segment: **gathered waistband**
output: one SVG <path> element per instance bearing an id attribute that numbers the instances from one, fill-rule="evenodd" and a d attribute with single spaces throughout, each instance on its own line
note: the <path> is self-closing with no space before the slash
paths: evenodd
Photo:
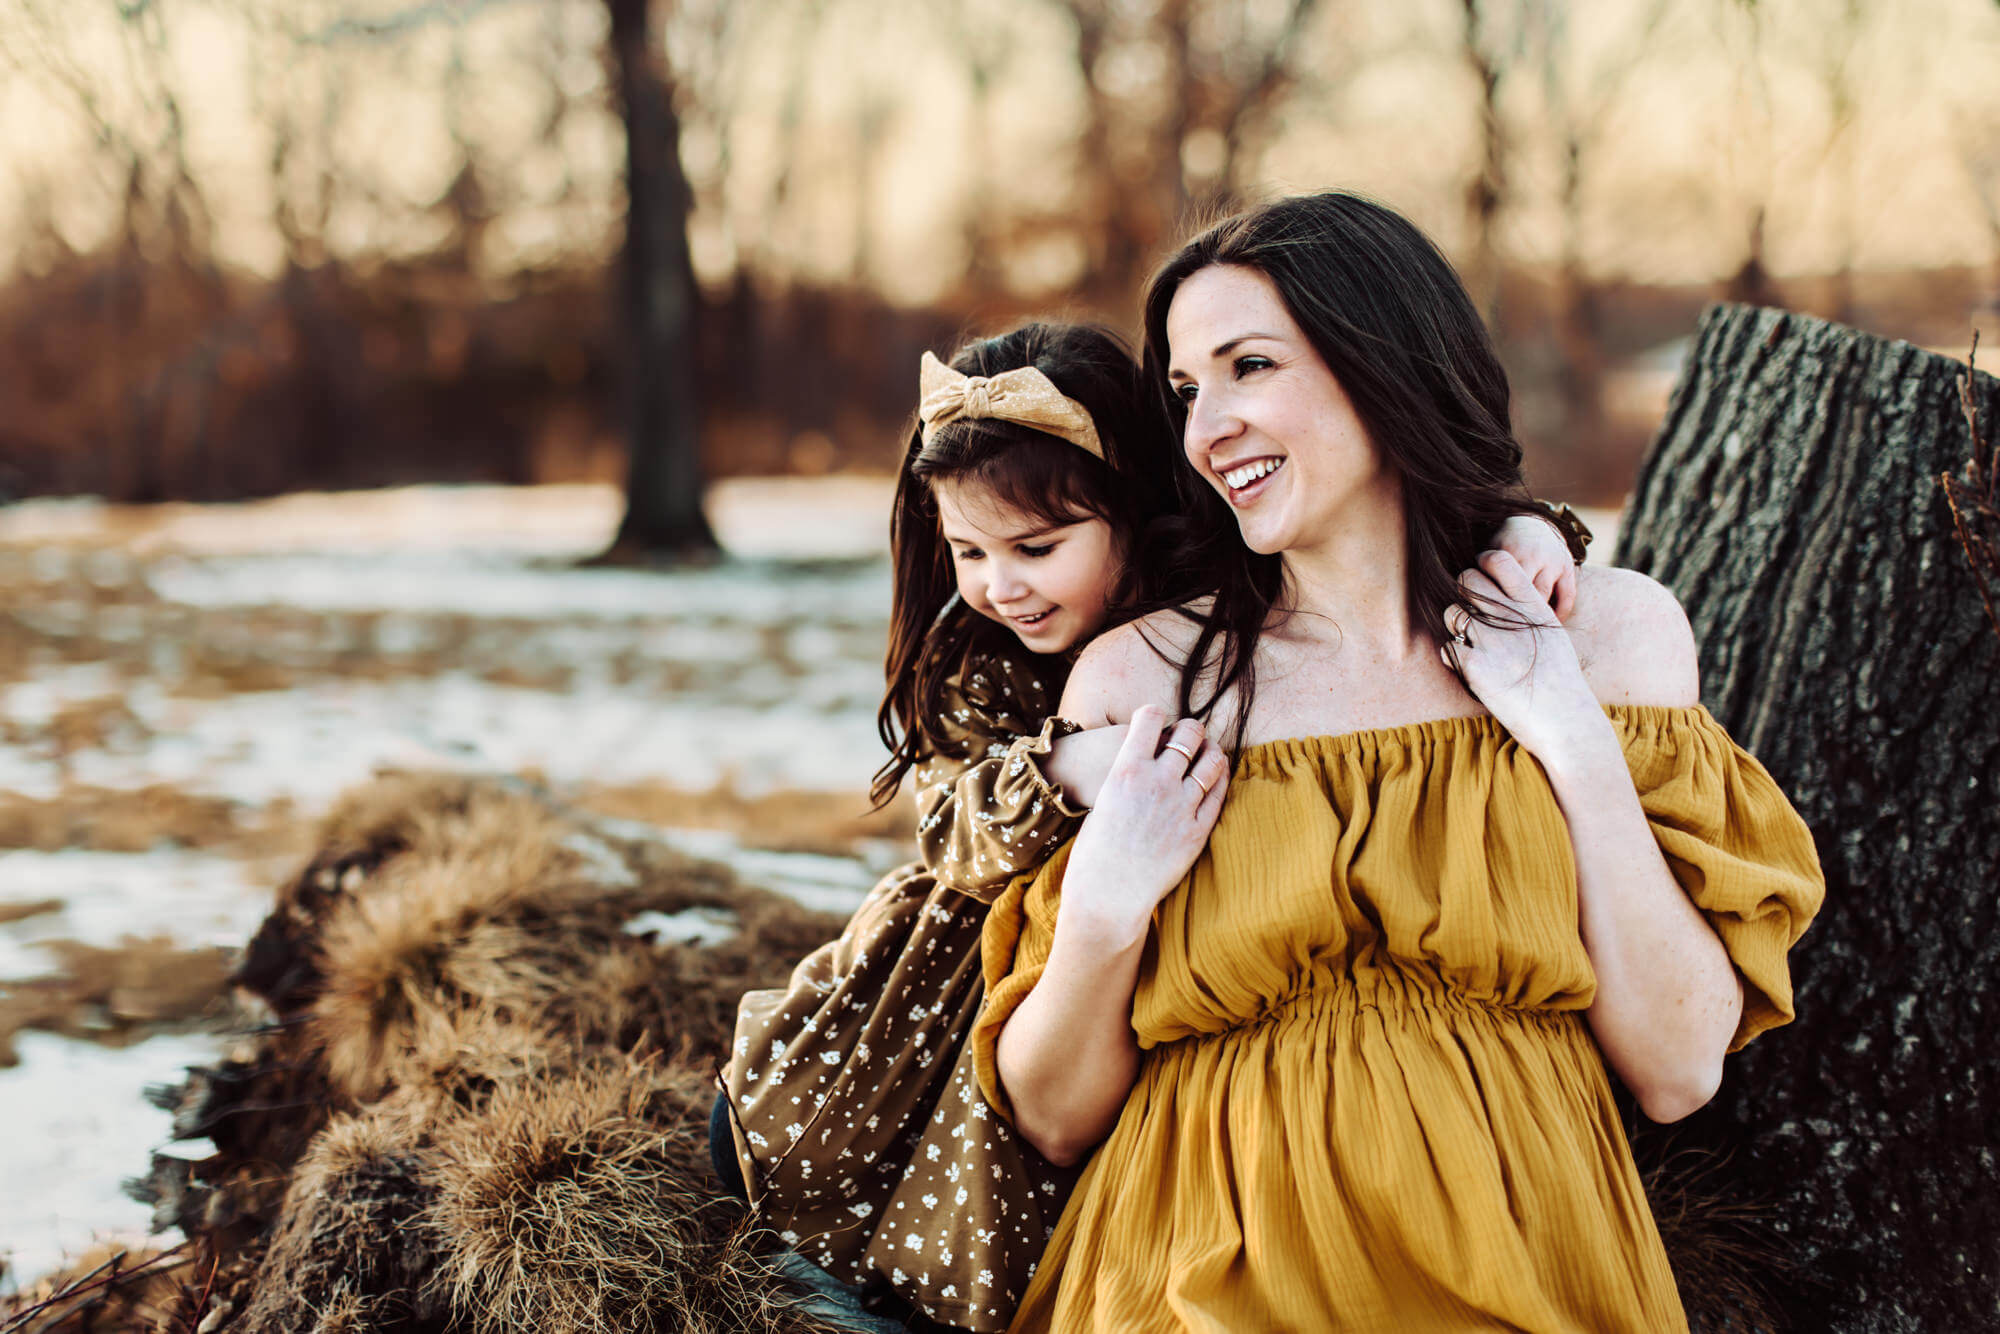
<path id="1" fill-rule="evenodd" d="M 1309 1016 L 1338 1020 L 1372 1014 L 1423 1020 L 1455 1016 L 1513 1024 L 1568 1027 L 1582 1024 L 1582 1005 L 1525 1005 L 1496 998 L 1471 995 L 1450 986 L 1434 974 L 1395 968 L 1371 968 L 1357 971 L 1319 973 L 1288 994 L 1272 999 L 1256 1012 L 1219 1029 L 1199 1031 L 1161 1042 L 1159 1046 L 1227 1038 L 1264 1026 Z"/>

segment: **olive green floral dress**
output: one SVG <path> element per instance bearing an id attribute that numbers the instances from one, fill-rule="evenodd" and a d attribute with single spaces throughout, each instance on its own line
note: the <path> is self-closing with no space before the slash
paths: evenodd
<path id="1" fill-rule="evenodd" d="M 980 940 L 989 904 L 1017 873 L 1031 870 L 1074 832 L 1082 816 L 1045 777 L 1039 761 L 1072 725 L 1052 715 L 1068 667 L 1019 650 L 972 656 L 949 690 L 941 747 L 920 759 L 916 772 L 921 861 L 898 869 L 872 889 L 841 936 L 802 960 L 784 989 L 749 993 L 740 1006 L 726 1083 L 748 1196 L 763 1221 L 803 1255 L 849 1284 L 882 1283 L 938 1321 L 976 1331 L 1004 1331 L 1063 1208 L 1075 1173 L 1050 1165 L 990 1108 L 979 1088 L 969 1036 L 983 1001 Z"/>

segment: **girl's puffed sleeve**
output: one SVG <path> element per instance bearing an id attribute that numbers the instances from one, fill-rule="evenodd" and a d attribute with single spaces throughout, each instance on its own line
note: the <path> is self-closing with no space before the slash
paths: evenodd
<path id="1" fill-rule="evenodd" d="M 1071 834 L 1083 815 L 1046 776 L 1041 765 L 1058 737 L 1080 729 L 1051 713 L 1059 685 L 1034 666 L 996 657 L 972 659 L 946 692 L 944 716 L 939 720 L 940 746 L 916 766 L 919 853 L 940 881 L 972 897 L 990 901 L 1016 874 L 1037 868 L 1052 847 Z"/>
<path id="2" fill-rule="evenodd" d="M 991 905 L 983 928 L 981 948 L 986 997 L 972 1033 L 977 1077 L 986 1100 L 1005 1117 L 1013 1121 L 1012 1107 L 1001 1084 L 997 1066 L 997 1046 L 1002 1029 L 1041 978 L 1052 947 L 1062 881 L 1073 842 L 1059 848 L 1037 872 L 1017 877 Z"/>
<path id="3" fill-rule="evenodd" d="M 1795 1017 L 1788 954 L 1820 907 L 1826 889 L 1811 831 L 1761 764 L 1733 741 L 1706 709 L 1630 709 L 1617 721 L 1640 800 L 1671 872 L 1720 938 L 1745 986 L 1742 1016 L 1729 1050 L 1735 1051 L 1762 1032 Z"/>

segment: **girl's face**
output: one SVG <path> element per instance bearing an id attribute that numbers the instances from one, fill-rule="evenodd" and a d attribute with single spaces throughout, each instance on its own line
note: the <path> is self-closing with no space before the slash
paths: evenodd
<path id="1" fill-rule="evenodd" d="M 1102 628 L 1121 565 L 1122 550 L 1109 522 L 1095 516 L 1051 528 L 1045 519 L 1015 510 L 978 483 L 943 481 L 934 486 L 942 534 L 950 549 L 960 595 L 969 608 L 1009 628 L 1032 653 L 1061 654 L 1087 641 Z"/>
<path id="2" fill-rule="evenodd" d="M 1313 547 L 1335 532 L 1353 504 L 1396 499 L 1396 483 L 1340 385 L 1290 313 L 1271 280 L 1258 270 L 1219 264 L 1195 272 L 1180 285 L 1168 310 L 1169 381 L 1188 409 L 1182 447 L 1193 468 L 1230 504 L 1247 547 L 1262 554 Z"/>

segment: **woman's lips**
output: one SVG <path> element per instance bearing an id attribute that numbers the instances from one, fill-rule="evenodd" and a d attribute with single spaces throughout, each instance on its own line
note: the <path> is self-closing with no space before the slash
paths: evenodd
<path id="1" fill-rule="evenodd" d="M 1056 609 L 1052 607 L 1036 613 L 1030 616 L 1008 616 L 1008 620 L 1019 627 L 1026 629 L 1032 629 L 1044 624 Z"/>
<path id="2" fill-rule="evenodd" d="M 1223 480 L 1225 497 L 1232 506 L 1240 508 L 1252 503 L 1282 470 L 1285 460 L 1281 458 L 1254 459 L 1244 464 L 1222 471 L 1218 474 Z M 1231 477 L 1245 477 L 1240 486 L 1229 485 Z"/>

